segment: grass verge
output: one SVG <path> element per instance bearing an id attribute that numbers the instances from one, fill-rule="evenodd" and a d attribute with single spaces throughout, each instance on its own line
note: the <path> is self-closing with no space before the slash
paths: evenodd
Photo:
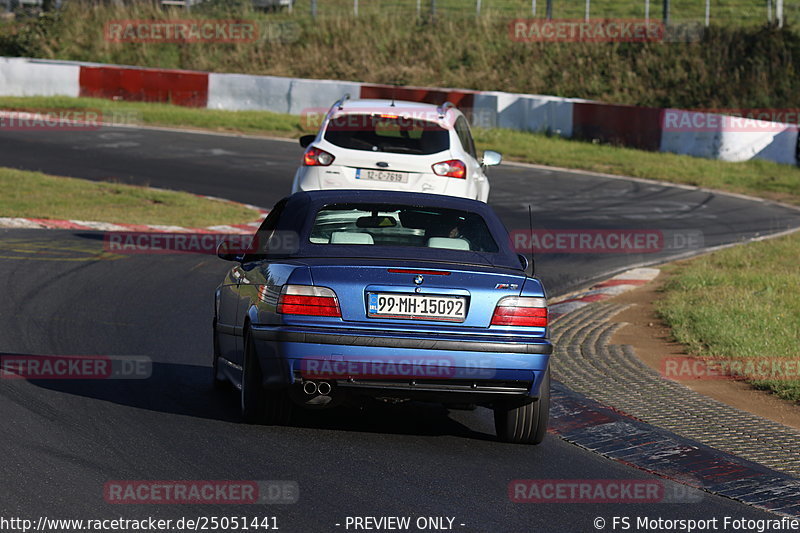
<path id="1" fill-rule="evenodd" d="M 518 161 L 645 178 L 741 193 L 800 205 L 800 168 L 757 160 L 738 163 L 731 163 L 666 153 L 652 152 L 570 140 L 538 134 L 499 129 L 489 130 L 475 129 L 474 134 L 480 150 L 492 149 L 503 153 L 506 159 Z M 313 125 L 305 124 L 301 117 L 261 111 L 226 111 L 180 107 L 166 104 L 121 102 L 100 99 L 57 97 L 0 97 L 0 109 L 37 111 L 35 110 L 94 109 L 113 121 L 132 122 L 145 125 L 197 128 L 223 132 L 235 132 L 294 138 L 317 130 Z"/>
<path id="2" fill-rule="evenodd" d="M 290 137 L 295 137 L 313 130 L 301 125 L 301 117 L 262 111 L 228 111 L 199 108 L 192 108 L 160 103 L 125 102 L 94 98 L 76 98 L 57 96 L 53 97 L 0 97 L 0 109 L 18 111 L 54 111 L 69 110 L 82 111 L 91 110 L 98 113 L 99 121 L 123 125 L 165 126 L 195 128 L 223 132 L 234 132 Z"/>
<path id="3" fill-rule="evenodd" d="M 253 222 L 258 216 L 251 210 L 237 204 L 207 199 L 193 194 L 106 182 L 95 182 L 73 178 L 51 176 L 40 173 L 0 167 L 0 216 L 55 219 L 72 219 L 121 223 L 175 225 L 192 227 Z"/>
<path id="4" fill-rule="evenodd" d="M 796 233 L 784 237 L 730 248 L 669 266 L 666 272 L 668 276 L 661 299 L 656 302 L 656 309 L 670 327 L 676 340 L 687 346 L 690 354 L 703 358 L 718 359 L 756 363 L 763 360 L 776 361 L 785 374 L 780 377 L 770 365 L 766 376 L 755 368 L 744 373 L 748 382 L 756 388 L 772 391 L 784 399 L 800 403 L 800 355 L 797 350 L 800 339 L 800 291 L 800 271 L 797 267 L 800 234 Z"/>

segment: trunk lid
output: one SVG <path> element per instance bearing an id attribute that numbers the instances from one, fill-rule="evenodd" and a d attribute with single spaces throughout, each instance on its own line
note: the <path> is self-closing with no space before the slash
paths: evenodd
<path id="1" fill-rule="evenodd" d="M 498 300 L 504 296 L 519 295 L 526 278 L 524 273 L 490 267 L 468 266 L 449 263 L 394 261 L 390 262 L 365 260 L 355 264 L 352 260 L 341 262 L 333 260 L 305 260 L 309 266 L 314 285 L 332 288 L 338 297 L 343 320 L 350 323 L 389 324 L 395 327 L 404 324 L 441 324 L 466 327 L 487 328 Z M 396 296 L 398 301 L 403 300 L 416 312 L 417 308 L 410 300 L 416 300 L 421 307 L 414 318 L 388 317 L 370 317 L 368 311 L 371 293 Z M 447 300 L 462 299 L 465 307 L 465 316 L 446 319 L 435 319 L 421 313 L 428 307 L 421 301 L 433 298 L 445 314 L 449 311 Z M 409 300 L 408 296 L 416 297 Z"/>

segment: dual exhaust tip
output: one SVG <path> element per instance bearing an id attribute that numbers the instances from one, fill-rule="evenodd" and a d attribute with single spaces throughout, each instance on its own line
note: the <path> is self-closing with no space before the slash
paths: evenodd
<path id="1" fill-rule="evenodd" d="M 325 396 L 329 395 L 332 389 L 332 387 L 330 383 L 326 381 L 320 381 L 319 383 L 312 381 L 305 381 L 303 384 L 303 388 L 304 392 L 308 395 L 321 394 L 319 395 Z"/>

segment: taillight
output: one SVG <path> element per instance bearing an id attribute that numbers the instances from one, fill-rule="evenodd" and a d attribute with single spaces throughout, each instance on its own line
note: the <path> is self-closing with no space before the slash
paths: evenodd
<path id="1" fill-rule="evenodd" d="M 285 285 L 282 290 L 277 303 L 277 313 L 282 314 L 340 317 L 341 313 L 336 295 L 333 290 L 323 287 L 296 285 Z"/>
<path id="2" fill-rule="evenodd" d="M 431 166 L 435 174 L 442 176 L 452 177 L 462 179 L 466 179 L 466 166 L 462 161 L 454 159 L 437 163 Z"/>
<path id="3" fill-rule="evenodd" d="M 328 166 L 334 161 L 335 157 L 331 154 L 325 151 L 315 147 L 311 147 L 304 153 L 303 164 L 306 166 Z"/>
<path id="4" fill-rule="evenodd" d="M 509 296 L 501 299 L 496 306 L 490 325 L 528 326 L 537 327 L 547 327 L 548 321 L 548 312 L 545 298 L 533 297 L 523 297 Z"/>

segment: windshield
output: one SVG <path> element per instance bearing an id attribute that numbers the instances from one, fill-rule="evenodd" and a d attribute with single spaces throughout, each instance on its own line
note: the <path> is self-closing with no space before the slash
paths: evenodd
<path id="1" fill-rule="evenodd" d="M 356 150 L 423 155 L 438 153 L 449 149 L 449 131 L 430 121 L 400 117 L 388 117 L 381 115 L 345 114 L 336 116 L 330 119 L 324 135 L 325 140 L 339 147 Z"/>
<path id="2" fill-rule="evenodd" d="M 466 251 L 496 253 L 499 249 L 485 221 L 480 215 L 465 211 L 440 208 L 426 208 L 380 204 L 332 204 L 324 207 L 318 211 L 309 238 L 311 244 L 389 246 L 436 248 Z"/>

